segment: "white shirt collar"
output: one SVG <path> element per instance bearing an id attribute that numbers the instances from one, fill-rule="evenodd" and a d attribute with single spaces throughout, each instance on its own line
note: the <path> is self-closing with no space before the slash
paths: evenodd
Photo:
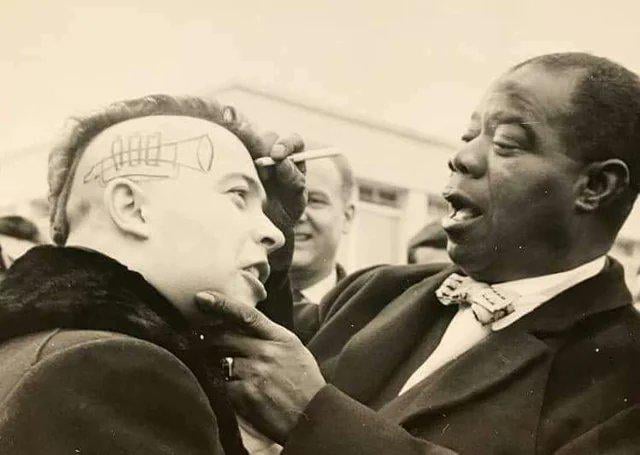
<path id="1" fill-rule="evenodd" d="M 333 267 L 331 272 L 329 275 L 313 285 L 307 288 L 300 291 L 306 299 L 308 299 L 312 303 L 319 304 L 322 299 L 337 283 L 337 272 L 335 267 Z"/>
<path id="2" fill-rule="evenodd" d="M 596 259 L 570 270 L 553 274 L 506 282 L 493 285 L 496 290 L 514 293 L 520 295 L 515 304 L 515 311 L 509 315 L 491 324 L 491 330 L 501 330 L 564 291 L 598 274 L 604 267 L 606 263 L 606 256 L 601 256 Z"/>

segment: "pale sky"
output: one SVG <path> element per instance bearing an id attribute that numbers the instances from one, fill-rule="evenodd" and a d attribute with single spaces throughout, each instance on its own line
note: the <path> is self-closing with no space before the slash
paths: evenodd
<path id="1" fill-rule="evenodd" d="M 284 92 L 301 99 L 409 127 L 456 142 L 467 117 L 489 82 L 511 65 L 536 54 L 566 50 L 585 50 L 611 58 L 636 71 L 640 70 L 640 32 L 637 1 L 540 0 L 536 1 L 317 1 L 269 1 L 61 0 L 45 2 L 30 0 L 0 0 L 0 157 L 12 150 L 48 141 L 68 115 L 114 100 L 156 92 L 203 93 L 234 80 Z"/>

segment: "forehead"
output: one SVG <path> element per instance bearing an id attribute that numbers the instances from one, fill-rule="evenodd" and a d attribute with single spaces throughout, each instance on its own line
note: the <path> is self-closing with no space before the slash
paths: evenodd
<path id="1" fill-rule="evenodd" d="M 160 144 L 171 143 L 178 141 L 186 141 L 206 135 L 216 150 L 241 151 L 248 155 L 248 151 L 237 137 L 225 128 L 212 122 L 202 119 L 184 116 L 159 115 L 138 118 L 121 122 L 104 130 L 94 138 L 88 148 L 110 148 L 115 140 L 124 140 L 126 147 L 128 138 L 133 142 L 139 137 L 144 145 L 146 139 L 150 137 L 158 138 Z"/>
<path id="2" fill-rule="evenodd" d="M 306 163 L 306 181 L 309 189 L 320 189 L 328 191 L 339 191 L 342 186 L 342 179 L 337 166 L 334 161 L 328 158 L 323 158 L 321 159 L 311 160 Z"/>
<path id="3" fill-rule="evenodd" d="M 159 151 L 161 159 L 176 160 L 179 165 L 188 165 L 204 171 L 209 171 L 213 175 L 222 176 L 228 173 L 242 173 L 254 179 L 258 178 L 250 154 L 244 145 L 235 135 L 225 128 L 207 120 L 184 116 L 150 116 L 124 121 L 104 130 L 90 143 L 85 152 L 85 160 L 102 157 L 138 149 L 155 152 Z"/>
<path id="4" fill-rule="evenodd" d="M 535 64 L 530 64 L 507 73 L 494 82 L 485 94 L 478 108 L 474 113 L 474 117 L 480 117 L 493 114 L 512 113 L 517 113 L 526 120 L 541 123 L 552 123 L 566 114 L 571 108 L 571 98 L 579 80 L 580 72 L 575 70 L 552 71 Z"/>

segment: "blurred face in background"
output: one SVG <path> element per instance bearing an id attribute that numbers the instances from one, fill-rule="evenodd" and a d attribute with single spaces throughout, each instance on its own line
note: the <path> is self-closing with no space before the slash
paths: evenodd
<path id="1" fill-rule="evenodd" d="M 292 273 L 297 273 L 310 276 L 317 275 L 319 279 L 328 275 L 335 266 L 335 259 L 342 236 L 349 231 L 354 213 L 353 203 L 345 195 L 341 174 L 333 160 L 327 158 L 307 161 L 306 165 L 307 169 L 306 180 L 308 191 L 308 204 L 306 210 L 294 229 L 295 241 L 295 247 L 291 269 Z"/>

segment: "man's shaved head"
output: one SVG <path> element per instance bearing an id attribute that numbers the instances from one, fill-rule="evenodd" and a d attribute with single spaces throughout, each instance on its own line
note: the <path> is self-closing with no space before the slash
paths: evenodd
<path id="1" fill-rule="evenodd" d="M 165 95 L 152 95 L 141 98 L 117 102 L 90 115 L 72 119 L 72 125 L 69 131 L 49 155 L 49 191 L 52 239 L 58 244 L 64 244 L 69 234 L 69 221 L 67 217 L 67 202 L 71 188 L 77 176 L 77 167 L 89 144 L 101 133 L 113 126 L 133 119 L 152 116 L 185 116 L 209 121 L 223 127 L 233 133 L 245 146 L 251 155 L 262 146 L 262 140 L 236 112 L 233 108 L 223 106 L 213 101 L 195 97 L 176 97 Z M 153 148 L 157 138 L 141 138 L 140 143 L 144 148 L 148 145 Z M 123 147 L 136 146 L 138 139 L 133 135 L 130 142 L 122 142 Z M 88 207 L 83 203 L 76 207 L 80 216 Z M 116 149 L 121 145 L 116 143 L 112 146 Z"/>
<path id="2" fill-rule="evenodd" d="M 127 178 L 139 183 L 150 182 L 161 182 L 191 175 L 190 172 L 205 174 L 210 172 L 214 166 L 216 149 L 235 150 L 240 154 L 248 152 L 241 141 L 227 129 L 210 121 L 186 116 L 165 116 L 157 115 L 128 120 L 114 125 L 99 133 L 85 148 L 77 163 L 71 189 L 66 206 L 66 215 L 70 229 L 92 210 L 101 209 L 103 202 L 103 190 L 108 183 L 118 178 Z"/>

